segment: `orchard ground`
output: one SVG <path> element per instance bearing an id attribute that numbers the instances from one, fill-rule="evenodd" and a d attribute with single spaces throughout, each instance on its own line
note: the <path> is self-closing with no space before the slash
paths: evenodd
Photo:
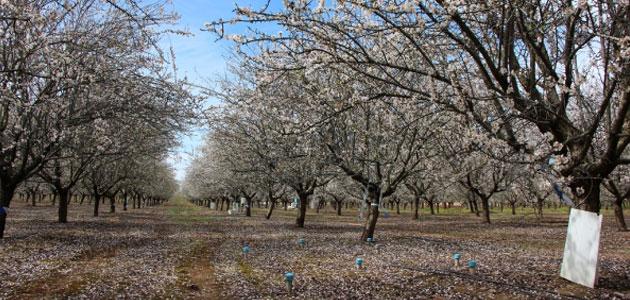
<path id="1" fill-rule="evenodd" d="M 2 279 L 1 299 L 252 299 L 256 298 L 345 299 L 630 299 L 630 232 L 617 232 L 612 212 L 605 211 L 600 250 L 599 280 L 597 289 L 589 289 L 559 278 L 568 215 L 566 210 L 547 211 L 543 220 L 538 220 L 530 210 L 520 211 L 513 217 L 508 211 L 493 214 L 493 225 L 482 224 L 480 218 L 457 208 L 443 209 L 439 215 L 431 216 L 424 212 L 418 220 L 412 220 L 409 212 L 380 218 L 373 243 L 358 241 L 364 222 L 357 220 L 357 210 L 345 210 L 340 218 L 331 210 L 308 213 L 305 228 L 294 228 L 295 211 L 275 210 L 271 220 L 264 220 L 264 209 L 254 208 L 253 217 L 229 216 L 224 212 L 196 206 L 181 199 L 174 199 L 160 206 L 107 213 L 104 208 L 101 217 L 91 217 L 92 205 L 71 203 L 68 224 L 56 223 L 56 208 L 47 203 L 33 208 L 17 200 L 9 213 L 5 238 L 0 241 L 0 275 Z M 287 292 L 284 276 L 288 271 L 295 274 L 293 295 Z M 469 259 L 479 263 L 474 274 L 470 273 L 467 266 Z M 454 253 L 461 253 L 462 267 L 455 267 Z M 363 258 L 362 268 L 356 268 L 355 259 Z M 241 251 L 246 246 L 250 249 L 247 255 Z"/>

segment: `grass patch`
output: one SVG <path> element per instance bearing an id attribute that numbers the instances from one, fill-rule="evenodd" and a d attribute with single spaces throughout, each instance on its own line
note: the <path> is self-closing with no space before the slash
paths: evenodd
<path id="1" fill-rule="evenodd" d="M 164 205 L 169 208 L 166 212 L 169 217 L 173 219 L 176 223 L 184 225 L 193 225 L 203 223 L 208 223 L 214 221 L 214 212 L 204 207 L 198 206 L 192 203 L 181 198 L 175 198 Z"/>

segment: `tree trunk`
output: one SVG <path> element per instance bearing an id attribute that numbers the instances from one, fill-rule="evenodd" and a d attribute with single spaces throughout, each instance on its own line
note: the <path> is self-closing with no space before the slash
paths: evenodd
<path id="1" fill-rule="evenodd" d="M 398 216 L 400 213 L 400 202 L 396 202 L 396 210 Z"/>
<path id="2" fill-rule="evenodd" d="M 101 198 L 101 196 L 97 193 L 95 193 L 94 196 L 94 209 L 93 216 L 96 217 L 98 216 L 99 212 L 99 206 Z"/>
<path id="3" fill-rule="evenodd" d="M 361 236 L 361 241 L 365 242 L 367 238 L 371 238 L 373 239 L 375 228 L 378 218 L 379 214 L 378 207 L 378 202 L 377 204 L 378 199 L 375 199 L 373 203 L 373 204 L 370 205 L 369 212 L 365 225 L 363 232 Z"/>
<path id="4" fill-rule="evenodd" d="M 304 227 L 305 217 L 307 209 L 308 203 L 308 198 L 309 194 L 298 194 L 300 201 L 299 205 L 300 203 L 298 214 L 296 220 L 296 226 L 299 227 Z"/>
<path id="5" fill-rule="evenodd" d="M 9 208 L 11 200 L 12 200 L 16 186 L 5 185 L 0 187 L 0 206 L 2 206 L 2 212 L 0 212 L 0 239 L 4 238 L 4 233 L 7 215 L 8 212 L 5 210 Z"/>
<path id="6" fill-rule="evenodd" d="M 114 213 L 116 212 L 115 207 L 115 196 L 109 196 L 110 200 L 110 213 Z"/>
<path id="7" fill-rule="evenodd" d="M 476 216 L 480 216 L 480 213 L 478 208 L 478 204 L 476 200 L 472 201 L 472 202 L 474 209 L 474 211 L 476 215 Z"/>
<path id="8" fill-rule="evenodd" d="M 489 198 L 490 197 L 481 197 L 482 201 L 482 207 L 484 211 L 484 223 L 490 224 L 491 222 L 490 217 Z"/>
<path id="9" fill-rule="evenodd" d="M 420 198 L 416 196 L 414 198 L 414 216 L 413 218 L 417 220 L 419 217 L 419 210 Z"/>
<path id="10" fill-rule="evenodd" d="M 573 193 L 577 198 L 577 203 L 574 204 L 578 205 L 580 203 L 584 203 L 584 210 L 592 212 L 599 213 L 601 208 L 600 196 L 600 192 L 602 181 L 598 176 L 591 176 L 591 174 L 587 174 L 586 176 L 580 177 L 576 176 L 576 177 L 569 185 Z M 581 188 L 585 191 L 581 194 L 577 193 L 577 188 Z"/>
<path id="11" fill-rule="evenodd" d="M 430 214 L 433 215 L 435 214 L 433 201 L 427 201 L 428 204 L 430 208 Z"/>
<path id="12" fill-rule="evenodd" d="M 623 203 L 624 198 L 622 198 L 616 197 L 614 204 L 614 210 L 617 226 L 619 231 L 628 231 L 627 225 L 624 218 L 623 209 L 622 205 Z"/>
<path id="13" fill-rule="evenodd" d="M 336 202 L 336 209 L 337 213 L 336 211 L 337 216 L 341 216 L 342 214 L 342 207 L 343 203 L 341 202 Z"/>
<path id="14" fill-rule="evenodd" d="M 511 209 L 511 213 L 512 215 L 516 215 L 516 203 L 510 202 Z"/>
<path id="15" fill-rule="evenodd" d="M 251 217 L 251 205 L 252 203 L 251 198 L 248 197 L 246 200 L 246 205 L 245 209 L 246 211 L 246 215 L 247 217 Z"/>
<path id="16" fill-rule="evenodd" d="M 537 205 L 539 217 L 542 219 L 543 217 L 543 206 L 544 200 L 539 198 L 538 200 L 537 198 Z"/>
<path id="17" fill-rule="evenodd" d="M 64 188 L 60 188 L 56 190 L 59 195 L 59 199 L 58 218 L 58 222 L 63 223 L 67 223 L 68 206 L 69 190 L 70 189 Z"/>
<path id="18" fill-rule="evenodd" d="M 270 219 L 270 218 L 275 207 L 276 200 L 275 202 L 275 200 L 271 201 L 266 202 L 268 203 L 271 202 L 271 205 L 268 206 L 268 211 L 265 216 L 266 219 Z"/>
<path id="19" fill-rule="evenodd" d="M 31 198 L 32 206 L 35 207 L 36 205 L 36 199 L 37 197 L 35 193 L 33 193 Z"/>

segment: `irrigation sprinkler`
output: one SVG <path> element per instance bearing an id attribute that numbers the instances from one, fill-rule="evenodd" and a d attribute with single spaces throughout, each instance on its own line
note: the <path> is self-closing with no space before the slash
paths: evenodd
<path id="1" fill-rule="evenodd" d="M 459 253 L 455 253 L 454 256 L 455 262 L 455 266 L 458 267 L 460 266 L 460 262 L 461 256 Z"/>
<path id="2" fill-rule="evenodd" d="M 362 264 L 363 262 L 362 258 L 357 258 L 355 261 L 357 268 L 360 269 L 362 268 Z"/>
<path id="3" fill-rule="evenodd" d="M 473 260 L 471 260 L 468 265 L 469 267 L 470 272 L 471 274 L 475 274 L 475 270 L 477 266 L 477 263 Z"/>
<path id="4" fill-rule="evenodd" d="M 287 289 L 290 294 L 292 293 L 293 289 L 293 284 L 294 274 L 289 272 L 285 274 L 285 280 L 287 283 Z"/>

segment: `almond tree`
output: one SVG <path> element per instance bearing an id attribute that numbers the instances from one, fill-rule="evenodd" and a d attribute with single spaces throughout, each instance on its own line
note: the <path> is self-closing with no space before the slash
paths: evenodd
<path id="1" fill-rule="evenodd" d="M 341 216 L 342 212 L 343 204 L 348 200 L 348 196 L 344 187 L 353 184 L 350 178 L 342 174 L 334 178 L 326 185 L 322 189 L 324 194 L 328 196 L 332 199 L 331 203 L 333 203 L 337 216 Z"/>
<path id="2" fill-rule="evenodd" d="M 210 23 L 208 29 L 223 36 L 230 22 L 275 22 L 287 29 L 283 36 L 269 35 L 260 30 L 253 30 L 242 36 L 229 35 L 241 45 L 266 40 L 299 56 L 312 68 L 341 65 L 361 76 L 381 82 L 459 114 L 474 122 L 487 139 L 503 141 L 516 152 L 528 154 L 528 163 L 539 164 L 553 154 L 561 162 L 554 166 L 570 187 L 576 199 L 586 210 L 599 212 L 601 183 L 617 166 L 630 163 L 626 149 L 629 143 L 630 79 L 630 8 L 625 2 L 585 1 L 542 2 L 510 1 L 467 2 L 442 0 L 434 1 L 350 1 L 321 2 L 316 6 L 307 1 L 286 1 L 284 9 L 276 12 L 266 9 L 258 11 L 247 8 L 236 8 L 236 19 Z M 533 147 L 529 140 L 544 141 L 543 147 Z"/>
<path id="3" fill-rule="evenodd" d="M 521 172 L 514 172 L 517 177 L 514 191 L 520 198 L 525 197 L 528 201 L 533 201 L 538 215 L 541 219 L 543 216 L 543 206 L 545 202 L 554 192 L 552 185 L 552 179 L 548 173 L 544 172 L 543 167 L 539 166 L 537 167 L 531 166 L 527 168 L 520 168 Z"/>
<path id="4" fill-rule="evenodd" d="M 441 137 L 440 128 L 449 122 L 433 113 L 431 107 L 426 107 L 413 99 L 405 98 L 388 98 L 389 91 L 367 83 L 351 81 L 347 86 L 353 86 L 351 97 L 346 98 L 343 92 L 333 99 L 329 94 L 320 95 L 324 99 L 328 99 L 329 103 L 327 115 L 335 115 L 327 120 L 320 133 L 325 146 L 337 167 L 350 178 L 361 185 L 366 193 L 370 203 L 369 210 L 361 240 L 373 237 L 383 198 L 392 195 L 408 176 L 420 171 L 425 163 L 436 156 L 434 142 Z M 336 86 L 341 86 L 338 81 Z"/>
<path id="5" fill-rule="evenodd" d="M 293 59 L 290 52 L 274 47 L 273 51 L 261 53 L 252 61 L 247 54 L 242 54 L 253 74 L 255 87 L 250 92 L 231 97 L 240 100 L 242 109 L 237 115 L 242 119 L 263 119 L 271 124 L 273 139 L 261 139 L 279 144 L 273 149 L 278 153 L 276 169 L 287 185 L 294 189 L 302 203 L 296 224 L 302 227 L 308 198 L 313 192 L 321 175 L 340 171 L 364 187 L 371 203 L 362 239 L 373 236 L 382 198 L 391 195 L 407 176 L 417 171 L 422 161 L 436 155 L 430 141 L 440 136 L 440 127 L 448 123 L 449 119 L 434 113 L 434 108 L 404 94 L 400 94 L 377 82 L 357 79 L 342 70 L 313 69 L 306 71 L 302 61 Z M 279 72 L 273 68 L 277 64 L 282 64 L 286 67 Z M 247 131 L 251 137 L 258 131 Z M 335 166 L 339 171 L 330 169 L 329 165 Z"/>
<path id="6" fill-rule="evenodd" d="M 267 196 L 271 202 L 271 208 L 266 216 L 270 216 L 276 201 L 283 193 L 279 184 L 288 186 L 297 194 L 301 202 L 296 219 L 296 226 L 303 228 L 309 197 L 314 193 L 314 189 L 326 183 L 327 179 L 323 176 L 326 171 L 326 160 L 319 156 L 318 151 L 320 145 L 313 139 L 313 135 L 295 134 L 291 133 L 296 127 L 297 118 L 291 118 L 290 115 L 296 112 L 295 107 L 287 106 L 281 109 L 274 102 L 279 102 L 281 97 L 291 97 L 291 94 L 271 94 L 264 97 L 260 96 L 261 90 L 253 91 L 246 89 L 239 91 L 238 96 L 232 93 L 237 89 L 231 88 L 229 94 L 225 85 L 222 97 L 227 105 L 213 118 L 214 124 L 213 136 L 221 146 L 231 147 L 226 158 L 232 165 L 232 169 L 241 174 L 240 186 L 249 182 L 255 182 L 261 186 L 265 186 Z"/>
<path id="7" fill-rule="evenodd" d="M 174 16 L 165 14 L 161 4 L 142 6 L 132 0 L 111 1 L 93 0 L 59 1 L 38 0 L 4 2 L 0 3 L 0 33 L 3 37 L 0 47 L 1 88 L 0 119 L 0 204 L 8 208 L 15 190 L 20 183 L 35 174 L 51 159 L 65 156 L 67 147 L 85 125 L 98 126 L 97 120 L 115 120 L 125 124 L 142 123 L 172 135 L 172 129 L 183 129 L 184 117 L 190 117 L 194 103 L 183 89 L 183 82 L 172 82 L 163 66 L 166 61 L 156 43 L 164 32 L 157 27 L 174 20 Z M 3 234 L 7 214 L 0 214 L 0 238 Z M 54 162 L 63 168 L 64 164 Z"/>

